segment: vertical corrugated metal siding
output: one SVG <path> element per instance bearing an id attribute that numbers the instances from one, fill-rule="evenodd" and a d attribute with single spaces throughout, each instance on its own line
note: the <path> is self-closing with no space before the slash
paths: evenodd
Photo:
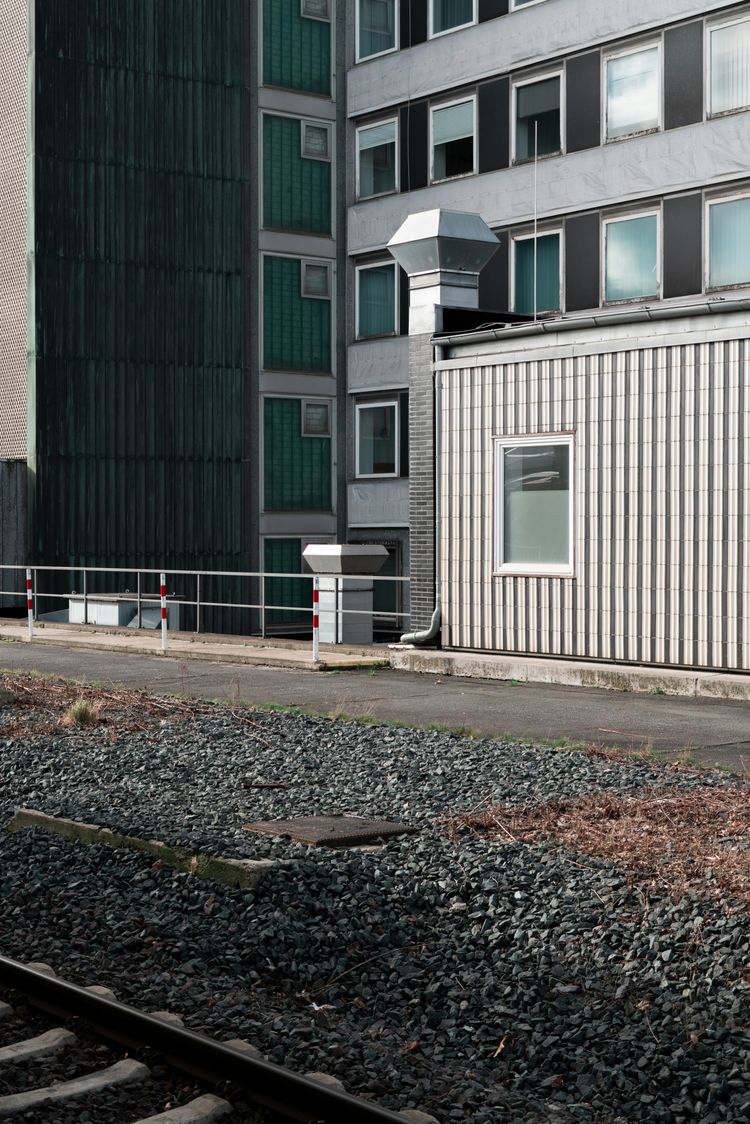
<path id="1" fill-rule="evenodd" d="M 27 62 L 28 36 L 27 0 L 4 0 L 0 6 L 0 152 L 2 156 L 2 169 L 0 173 L 0 457 L 17 458 L 26 456 L 27 290 Z"/>
<path id="2" fill-rule="evenodd" d="M 443 372 L 441 483 L 444 515 L 442 547 L 444 642 L 452 647 L 724 669 L 750 669 L 750 617 L 746 550 L 750 464 L 749 402 L 750 346 L 746 339 L 569 358 L 544 359 Z M 574 431 L 575 574 L 573 578 L 494 576 L 494 437 Z"/>
<path id="3" fill-rule="evenodd" d="M 35 58 L 36 140 L 35 160 L 37 352 L 36 558 L 45 562 L 244 569 L 241 537 L 243 400 L 246 374 L 243 368 L 242 146 L 253 142 L 242 128 L 241 0 L 90 0 L 86 5 L 37 3 Z"/>
<path id="4" fill-rule="evenodd" d="M 0 460 L 0 564 L 12 566 L 18 564 L 24 565 L 26 561 L 26 519 L 27 465 L 25 460 Z M 20 572 L 0 572 L 0 589 L 23 591 L 25 574 Z M 0 608 L 24 609 L 24 598 L 7 598 L 0 595 Z"/>

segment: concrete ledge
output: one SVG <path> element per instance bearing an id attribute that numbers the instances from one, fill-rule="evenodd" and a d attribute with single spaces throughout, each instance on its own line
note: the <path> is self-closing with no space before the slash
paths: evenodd
<path id="1" fill-rule="evenodd" d="M 398 670 L 440 675 L 495 680 L 588 687 L 626 692 L 660 694 L 690 697 L 709 697 L 740 701 L 750 701 L 750 674 L 709 672 L 553 659 L 547 659 L 487 653 L 442 651 L 397 647 L 391 649 L 391 666 Z"/>
<path id="2" fill-rule="evenodd" d="M 168 845 L 157 840 L 146 840 L 121 834 L 100 826 L 83 823 L 62 817 L 55 817 L 33 809 L 18 809 L 6 829 L 11 832 L 29 829 L 39 829 L 66 839 L 93 845 L 98 844 L 145 853 L 152 856 L 171 868 L 205 879 L 220 881 L 230 886 L 241 888 L 253 888 L 280 863 L 272 860 L 246 860 L 204 855 Z"/>

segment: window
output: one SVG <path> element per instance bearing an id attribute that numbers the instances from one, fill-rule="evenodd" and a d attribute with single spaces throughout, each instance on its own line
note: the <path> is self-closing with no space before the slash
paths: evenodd
<path id="1" fill-rule="evenodd" d="M 301 123 L 301 149 L 303 157 L 328 161 L 330 157 L 330 127 L 304 120 Z"/>
<path id="2" fill-rule="evenodd" d="M 557 74 L 516 84 L 514 88 L 514 157 L 519 161 L 560 152 L 562 148 L 561 101 L 561 75 Z"/>
<path id="3" fill-rule="evenodd" d="M 750 106 L 750 17 L 745 17 L 709 29 L 710 51 L 710 113 L 719 114 Z"/>
<path id="4" fill-rule="evenodd" d="M 360 60 L 396 49 L 396 0 L 357 0 L 357 58 Z"/>
<path id="5" fill-rule="evenodd" d="M 608 58 L 605 63 L 606 73 L 605 93 L 606 99 L 606 139 L 611 140 L 626 136 L 658 129 L 661 123 L 661 110 L 660 48 L 657 44 Z"/>
<path id="6" fill-rule="evenodd" d="M 302 284 L 302 297 L 328 299 L 330 295 L 330 265 L 326 263 L 303 261 L 301 270 Z"/>
<path id="7" fill-rule="evenodd" d="M 631 216 L 605 221 L 604 228 L 605 288 L 604 299 L 608 302 L 658 296 L 659 291 L 658 250 L 658 216 L 654 214 Z"/>
<path id="8" fill-rule="evenodd" d="M 396 269 L 395 262 L 379 265 L 358 267 L 356 271 L 356 334 L 358 338 L 395 334 L 397 327 L 396 286 Z"/>
<path id="9" fill-rule="evenodd" d="M 330 406 L 329 402 L 303 400 L 302 407 L 302 437 L 329 437 L 331 433 L 330 420 Z"/>
<path id="10" fill-rule="evenodd" d="M 439 180 L 451 178 L 474 172 L 475 101 L 471 99 L 434 108 L 431 113 L 432 180 Z"/>
<path id="11" fill-rule="evenodd" d="M 497 491 L 496 552 L 496 568 L 497 572 L 568 574 L 573 573 L 573 520 L 572 467 L 573 437 L 561 436 L 502 439 L 496 441 L 496 487 Z"/>
<path id="12" fill-rule="evenodd" d="M 369 197 L 397 190 L 397 123 L 394 119 L 363 127 L 357 130 L 357 195 L 361 198 Z"/>
<path id="13" fill-rule="evenodd" d="M 559 232 L 537 235 L 524 236 L 513 239 L 513 285 L 512 306 L 514 311 L 526 315 L 532 315 L 536 313 L 559 311 L 561 307 L 561 237 Z M 534 282 L 536 276 L 536 302 L 534 298 Z"/>
<path id="14" fill-rule="evenodd" d="M 330 20 L 329 0 L 301 0 L 301 16 L 326 21 Z"/>
<path id="15" fill-rule="evenodd" d="M 523 6 L 538 3 L 543 1 L 541 0 L 513 0 L 512 5 L 511 4 L 512 9 L 517 9 Z"/>
<path id="16" fill-rule="evenodd" d="M 435 36 L 444 32 L 471 24 L 476 21 L 476 0 L 431 0 L 431 35 Z"/>
<path id="17" fill-rule="evenodd" d="M 732 199 L 708 203 L 708 286 L 712 288 L 750 283 L 750 195 Z"/>
<path id="18" fill-rule="evenodd" d="M 399 476 L 398 401 L 394 400 L 356 405 L 356 477 L 389 476 Z"/>

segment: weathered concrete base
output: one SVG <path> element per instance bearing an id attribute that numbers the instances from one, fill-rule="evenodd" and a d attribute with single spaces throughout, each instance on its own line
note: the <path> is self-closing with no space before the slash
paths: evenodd
<path id="1" fill-rule="evenodd" d="M 97 825 L 82 823 L 61 817 L 55 817 L 33 809 L 18 809 L 6 829 L 12 832 L 28 829 L 40 829 L 73 841 L 141 852 L 152 856 L 171 868 L 205 879 L 220 881 L 230 886 L 241 888 L 253 888 L 279 864 L 272 860 L 244 860 L 202 855 L 155 840 L 146 840 L 121 834 Z"/>
<path id="2" fill-rule="evenodd" d="M 555 659 L 548 659 L 488 653 L 428 650 L 410 647 L 393 647 L 391 651 L 391 666 L 398 670 L 449 676 L 597 688 L 626 692 L 720 698 L 737 701 L 750 701 L 750 674 L 706 672 Z"/>
<path id="3" fill-rule="evenodd" d="M 226 1116 L 233 1112 L 232 1104 L 213 1095 L 208 1094 L 194 1100 L 188 1104 L 142 1120 L 136 1124 L 209 1124 Z"/>
<path id="4" fill-rule="evenodd" d="M 17 1063 L 17 1062 L 47 1057 L 59 1052 L 66 1048 L 75 1044 L 78 1040 L 72 1032 L 59 1028 L 51 1030 L 33 1038 L 9 1045 L 0 1049 L 0 1066 Z"/>
<path id="5" fill-rule="evenodd" d="M 6 1118 L 26 1113 L 33 1109 L 74 1099 L 119 1085 L 145 1081 L 150 1075 L 149 1069 L 141 1063 L 126 1059 L 100 1071 L 66 1082 L 55 1085 L 0 1097 L 0 1118 Z"/>

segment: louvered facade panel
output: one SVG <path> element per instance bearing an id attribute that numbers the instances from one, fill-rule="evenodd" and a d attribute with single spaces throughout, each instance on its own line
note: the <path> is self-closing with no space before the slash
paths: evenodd
<path id="1" fill-rule="evenodd" d="M 687 667 L 750 670 L 750 613 L 747 554 L 750 483 L 750 340 L 714 338 L 712 342 L 680 344 L 446 369 L 442 370 L 441 456 L 443 642 L 449 647 Z M 494 573 L 496 504 L 495 438 L 573 433 L 574 574 L 569 577 Z"/>

